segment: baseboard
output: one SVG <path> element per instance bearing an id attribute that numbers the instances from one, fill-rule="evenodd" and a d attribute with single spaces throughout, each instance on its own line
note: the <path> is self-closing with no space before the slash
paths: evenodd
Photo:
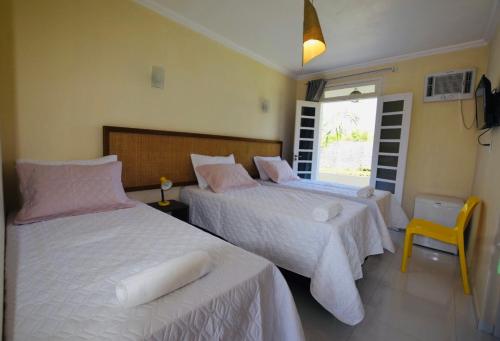
<path id="1" fill-rule="evenodd" d="M 500 338 L 500 306 L 497 311 L 497 315 L 495 325 L 494 336 L 498 338 Z"/>
<path id="2" fill-rule="evenodd" d="M 478 324 L 478 328 L 481 332 L 493 335 L 495 330 L 495 326 L 483 320 L 479 320 Z"/>
<path id="3" fill-rule="evenodd" d="M 474 289 L 472 289 L 473 314 L 474 314 L 475 325 L 476 325 L 478 330 L 484 333 L 492 335 L 496 337 L 500 337 L 500 328 L 495 328 L 495 325 L 487 322 L 481 319 L 480 316 L 478 309 L 478 305 L 476 299 L 477 296 Z"/>

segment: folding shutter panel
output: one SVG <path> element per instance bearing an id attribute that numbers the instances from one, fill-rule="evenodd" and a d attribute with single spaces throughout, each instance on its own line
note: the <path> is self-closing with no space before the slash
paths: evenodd
<path id="1" fill-rule="evenodd" d="M 373 187 L 393 193 L 398 201 L 402 201 L 406 164 L 410 124 L 411 120 L 412 97 L 412 93 L 383 96 L 379 98 L 375 131 L 372 161 L 372 169 L 370 182 Z"/>
<path id="2" fill-rule="evenodd" d="M 294 146 L 293 171 L 300 177 L 304 179 L 315 179 L 316 175 L 317 157 L 318 149 L 320 110 L 321 106 L 319 102 L 297 101 Z"/>

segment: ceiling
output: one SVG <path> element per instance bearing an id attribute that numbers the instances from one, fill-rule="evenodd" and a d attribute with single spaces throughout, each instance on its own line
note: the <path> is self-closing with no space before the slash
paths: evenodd
<path id="1" fill-rule="evenodd" d="M 327 52 L 305 66 L 301 67 L 301 56 L 303 1 L 297 0 L 135 0 L 140 3 L 168 17 L 257 60 L 296 77 L 318 72 L 338 69 L 404 55 L 422 54 L 456 49 L 484 45 L 491 36 L 500 15 L 500 0 L 314 0 L 328 48 Z"/>

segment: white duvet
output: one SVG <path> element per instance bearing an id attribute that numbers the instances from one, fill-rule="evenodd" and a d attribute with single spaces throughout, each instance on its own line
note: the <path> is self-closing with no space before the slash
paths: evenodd
<path id="1" fill-rule="evenodd" d="M 251 254 L 145 205 L 140 205 L 135 208 L 64 218 L 22 226 L 9 225 L 7 229 L 6 312 L 5 328 L 7 340 L 303 340 L 303 333 L 292 297 L 285 281 L 277 268 L 266 260 Z M 215 264 L 213 270 L 204 277 L 152 302 L 132 308 L 124 308 L 119 305 L 115 293 L 115 285 L 120 280 L 164 261 L 195 250 L 203 250 L 209 253 Z"/>
<path id="2" fill-rule="evenodd" d="M 386 227 L 401 228 L 406 228 L 409 222 L 407 215 L 403 210 L 400 203 L 395 199 L 391 193 L 387 191 L 375 190 L 373 196 L 368 198 L 357 197 L 358 187 L 339 184 L 322 181 L 308 180 L 301 179 L 280 184 L 275 183 L 271 181 L 258 181 L 263 185 L 293 188 L 317 193 L 330 195 L 335 197 L 347 199 L 362 203 L 370 207 L 370 208 L 375 215 L 378 223 L 382 226 Z"/>
<path id="3" fill-rule="evenodd" d="M 311 292 L 317 301 L 341 321 L 351 325 L 359 323 L 364 317 L 363 305 L 354 281 L 362 277 L 362 264 L 366 256 L 383 253 L 383 242 L 375 221 L 367 206 L 347 200 L 340 199 L 343 209 L 340 215 L 325 223 L 317 222 L 312 219 L 312 209 L 333 198 L 324 195 L 276 187 L 264 186 L 218 194 L 192 186 L 183 188 L 180 199 L 189 204 L 191 223 L 202 227 L 237 245 L 267 258 L 279 266 L 307 277 L 311 278 Z"/>

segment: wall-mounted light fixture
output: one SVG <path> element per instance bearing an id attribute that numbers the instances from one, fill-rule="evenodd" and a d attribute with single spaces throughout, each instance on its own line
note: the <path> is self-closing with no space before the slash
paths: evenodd
<path id="1" fill-rule="evenodd" d="M 262 113 L 267 113 L 269 112 L 270 104 L 269 100 L 265 98 L 261 98 L 260 101 L 260 108 Z"/>
<path id="2" fill-rule="evenodd" d="M 154 88 L 164 89 L 165 77 L 165 71 L 163 67 L 161 66 L 153 66 L 152 68 L 151 81 L 151 86 Z"/>

